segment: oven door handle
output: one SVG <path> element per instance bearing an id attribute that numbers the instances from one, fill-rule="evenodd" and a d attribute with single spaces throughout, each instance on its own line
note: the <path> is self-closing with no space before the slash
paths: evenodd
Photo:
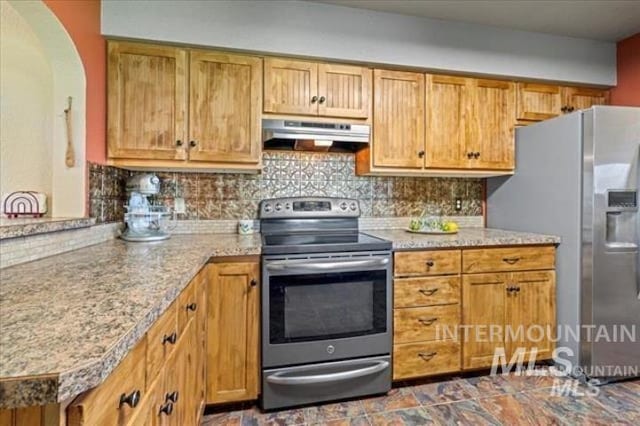
<path id="1" fill-rule="evenodd" d="M 389 262 L 389 257 L 378 257 L 376 258 L 370 258 L 363 260 L 347 260 L 316 262 L 311 262 L 307 259 L 295 260 L 273 261 L 266 263 L 266 269 L 272 271 L 278 271 L 297 270 L 304 269 L 305 272 L 328 271 L 344 270 L 358 268 L 366 268 L 386 266 Z"/>
<path id="2" fill-rule="evenodd" d="M 389 367 L 389 361 L 378 361 L 374 365 L 363 368 L 341 372 L 325 374 L 302 376 L 286 376 L 287 372 L 278 372 L 265 378 L 267 382 L 280 385 L 306 385 L 319 384 L 353 379 L 370 375 L 383 371 Z"/>

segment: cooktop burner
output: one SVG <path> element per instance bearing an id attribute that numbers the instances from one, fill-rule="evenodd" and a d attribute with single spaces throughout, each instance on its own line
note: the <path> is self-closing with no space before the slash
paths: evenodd
<path id="1" fill-rule="evenodd" d="M 391 243 L 385 240 L 360 232 L 342 234 L 322 233 L 298 233 L 267 235 L 263 235 L 263 253 L 268 254 L 301 253 L 334 252 L 337 251 L 356 251 L 387 250 L 391 250 Z"/>
<path id="2" fill-rule="evenodd" d="M 296 254 L 305 253 L 391 250 L 391 242 L 358 231 L 358 218 L 360 214 L 359 204 L 357 200 L 351 199 L 320 197 L 299 197 L 263 200 L 260 205 L 261 230 L 263 235 L 263 246 L 262 250 L 264 254 Z"/>

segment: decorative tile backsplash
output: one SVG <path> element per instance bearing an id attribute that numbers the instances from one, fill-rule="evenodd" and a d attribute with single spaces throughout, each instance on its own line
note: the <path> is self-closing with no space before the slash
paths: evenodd
<path id="1" fill-rule="evenodd" d="M 173 208 L 175 197 L 185 198 L 186 213 L 177 215 L 177 219 L 198 220 L 225 219 L 251 219 L 257 217 L 259 201 L 266 198 L 294 196 L 329 196 L 355 198 L 359 200 L 364 217 L 389 217 L 418 215 L 426 207 L 430 213 L 460 216 L 482 216 L 482 195 L 483 187 L 481 179 L 408 177 L 364 177 L 355 175 L 355 158 L 353 154 L 268 151 L 263 154 L 264 167 L 262 173 L 258 175 L 205 173 L 157 172 L 162 182 L 161 192 L 154 201 Z M 125 186 L 126 180 L 133 172 L 90 164 L 90 195 L 91 215 L 101 222 L 122 220 L 126 198 Z M 462 211 L 455 211 L 454 205 L 456 197 L 462 199 Z"/>

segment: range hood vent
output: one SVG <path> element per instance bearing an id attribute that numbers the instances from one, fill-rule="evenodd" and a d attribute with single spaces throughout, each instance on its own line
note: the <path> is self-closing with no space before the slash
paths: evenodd
<path id="1" fill-rule="evenodd" d="M 265 119 L 262 122 L 263 145 L 265 149 L 343 152 L 354 152 L 367 146 L 370 138 L 370 126 L 361 124 L 327 123 L 308 121 Z"/>

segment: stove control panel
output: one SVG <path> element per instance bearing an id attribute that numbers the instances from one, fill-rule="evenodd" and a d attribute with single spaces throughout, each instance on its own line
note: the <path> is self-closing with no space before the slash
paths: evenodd
<path id="1" fill-rule="evenodd" d="M 351 218 L 360 216 L 359 200 L 343 198 L 323 197 L 292 197 L 288 198 L 267 199 L 260 202 L 259 213 L 261 219 L 289 218 L 293 219 L 298 218 L 333 218 L 347 217 Z"/>

